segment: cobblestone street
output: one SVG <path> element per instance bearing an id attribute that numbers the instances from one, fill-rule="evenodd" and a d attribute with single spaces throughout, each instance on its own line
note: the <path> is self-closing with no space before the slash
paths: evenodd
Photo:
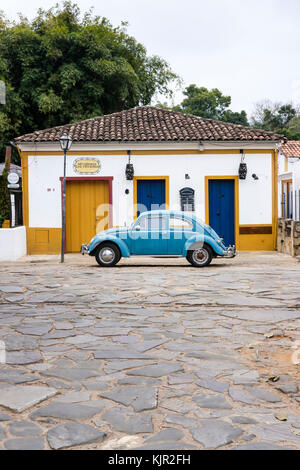
<path id="1" fill-rule="evenodd" d="M 273 252 L 242 253 L 232 260 L 217 259 L 207 268 L 197 269 L 190 266 L 185 259 L 124 258 L 115 268 L 101 268 L 89 256 L 67 255 L 65 265 L 60 265 L 58 256 L 29 256 L 17 262 L 0 264 L 0 341 L 5 343 L 6 363 L 0 364 L 0 449 L 7 449 L 254 449 L 300 449 L 300 391 L 298 387 L 300 374 L 300 265 L 297 259 Z"/>

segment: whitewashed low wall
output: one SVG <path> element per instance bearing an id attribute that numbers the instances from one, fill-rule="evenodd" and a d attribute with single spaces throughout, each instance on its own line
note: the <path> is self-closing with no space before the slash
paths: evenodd
<path id="1" fill-rule="evenodd" d="M 27 254 L 26 243 L 26 230 L 25 226 L 20 226 L 20 227 L 0 229 L 0 261 L 14 261 Z"/>

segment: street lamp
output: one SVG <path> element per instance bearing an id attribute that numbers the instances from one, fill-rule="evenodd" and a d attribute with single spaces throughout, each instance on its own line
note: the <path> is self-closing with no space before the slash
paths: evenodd
<path id="1" fill-rule="evenodd" d="M 62 202 L 62 227 L 61 250 L 61 263 L 65 262 L 64 261 L 65 241 L 65 217 L 66 195 L 66 155 L 68 150 L 70 150 L 72 144 L 72 140 L 69 135 L 66 132 L 61 136 L 60 141 L 61 149 L 63 150 L 64 154 L 64 171 L 63 175 Z"/>

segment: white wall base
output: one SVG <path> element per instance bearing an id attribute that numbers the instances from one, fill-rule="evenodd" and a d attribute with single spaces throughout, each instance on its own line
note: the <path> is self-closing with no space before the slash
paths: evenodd
<path id="1" fill-rule="evenodd" d="M 20 226 L 20 227 L 0 229 L 0 261 L 14 261 L 27 254 L 26 239 L 26 226 Z"/>

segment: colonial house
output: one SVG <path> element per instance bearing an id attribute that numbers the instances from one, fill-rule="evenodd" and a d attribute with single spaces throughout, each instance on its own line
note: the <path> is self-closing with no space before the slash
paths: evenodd
<path id="1" fill-rule="evenodd" d="M 279 217 L 290 219 L 300 220 L 300 141 L 288 141 L 282 145 L 279 155 Z"/>
<path id="2" fill-rule="evenodd" d="M 278 181 L 279 205 L 278 209 L 279 215 L 278 234 L 278 240 L 277 247 L 278 251 L 289 254 L 293 256 L 300 256 L 300 141 L 287 141 L 281 146 L 279 154 L 279 172 Z"/>
<path id="3" fill-rule="evenodd" d="M 151 209 L 168 208 L 192 211 L 214 228 L 227 244 L 235 244 L 238 250 L 272 250 L 276 249 L 278 158 L 278 149 L 282 137 L 273 133 L 233 124 L 207 119 L 154 107 L 146 106 L 131 109 L 75 123 L 38 131 L 14 139 L 20 151 L 22 166 L 24 226 L 26 225 L 28 254 L 49 253 L 59 253 L 61 244 L 61 224 L 63 155 L 59 140 L 63 133 L 67 132 L 74 142 L 67 154 L 66 214 L 66 252 L 78 252 L 82 243 L 88 242 L 96 232 L 106 227 L 130 225 L 140 212 Z"/>

